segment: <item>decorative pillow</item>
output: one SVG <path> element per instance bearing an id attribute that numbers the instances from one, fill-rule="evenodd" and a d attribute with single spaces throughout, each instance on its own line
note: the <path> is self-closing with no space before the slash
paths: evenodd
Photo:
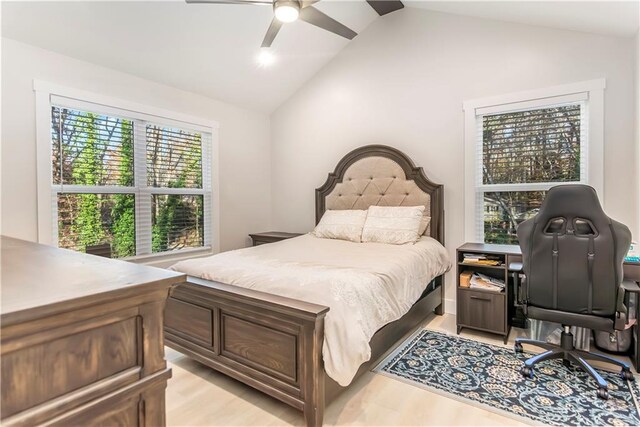
<path id="1" fill-rule="evenodd" d="M 430 223 L 431 219 L 431 217 L 429 216 L 423 215 L 420 226 L 419 231 L 420 236 L 425 235 L 427 229 Z"/>
<path id="2" fill-rule="evenodd" d="M 425 206 L 403 207 L 370 206 L 367 212 L 367 215 L 362 234 L 362 242 L 373 242 L 395 244 L 415 243 L 420 237 L 419 233 Z"/>
<path id="3" fill-rule="evenodd" d="M 326 210 L 313 232 L 316 237 L 325 238 L 346 240 L 356 242 L 361 242 L 362 231 L 367 215 L 367 210 Z"/>

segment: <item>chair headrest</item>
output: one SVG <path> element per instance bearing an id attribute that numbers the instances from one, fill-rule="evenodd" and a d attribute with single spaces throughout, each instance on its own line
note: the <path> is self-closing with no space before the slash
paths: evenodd
<path id="1" fill-rule="evenodd" d="M 569 184 L 552 187 L 548 192 L 535 219 L 537 223 L 546 223 L 551 219 L 560 217 L 564 218 L 570 222 L 575 218 L 587 219 L 593 223 L 598 228 L 605 226 L 611 221 L 602 208 L 595 189 L 587 185 L 577 184 Z"/>

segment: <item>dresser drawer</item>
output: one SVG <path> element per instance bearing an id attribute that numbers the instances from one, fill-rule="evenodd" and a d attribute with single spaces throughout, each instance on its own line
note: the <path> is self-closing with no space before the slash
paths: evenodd
<path id="1" fill-rule="evenodd" d="M 139 344 L 139 339 L 143 335 L 136 317 L 132 317 L 90 329 L 91 321 L 74 324 L 74 329 L 88 328 L 83 331 L 75 333 L 66 333 L 62 336 L 51 339 L 47 339 L 45 334 L 31 336 L 32 344 L 22 346 L 17 350 L 3 353 L 0 365 L 2 377 L 1 389 L 2 395 L 0 409 L 4 418 L 62 396 L 84 387 L 90 387 L 119 373 L 142 364 L 141 355 L 143 349 Z M 54 330 L 49 333 L 53 335 L 58 331 Z"/>
<path id="2" fill-rule="evenodd" d="M 493 332 L 506 333 L 505 328 L 505 297 L 504 293 L 494 293 L 483 291 L 476 291 L 468 289 L 461 289 L 458 293 L 457 311 L 458 323 L 461 326 L 466 326 Z"/>

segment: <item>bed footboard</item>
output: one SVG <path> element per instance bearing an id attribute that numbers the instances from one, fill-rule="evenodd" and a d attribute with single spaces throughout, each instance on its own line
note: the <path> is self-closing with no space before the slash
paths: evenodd
<path id="1" fill-rule="evenodd" d="M 220 372 L 230 376 L 303 412 L 308 426 L 322 426 L 325 405 L 332 401 L 345 389 L 325 374 L 322 356 L 325 314 L 329 311 L 327 307 L 211 281 L 188 277 L 187 281 L 173 288 L 165 308 L 164 344 Z M 429 283 L 422 296 L 403 317 L 381 328 L 370 342 L 373 357 L 359 368 L 356 378 L 365 373 L 400 340 L 420 326 L 431 313 L 443 307 L 444 295 L 443 276 L 438 276 Z"/>
<path id="2" fill-rule="evenodd" d="M 324 318 L 329 308 L 300 301 L 205 280 L 189 277 L 187 281 L 174 288 L 166 304 L 164 329 L 166 345 L 179 351 L 206 365 L 247 384 L 303 412 L 308 426 L 321 426 L 324 412 L 325 385 L 322 352 L 324 333 Z"/>

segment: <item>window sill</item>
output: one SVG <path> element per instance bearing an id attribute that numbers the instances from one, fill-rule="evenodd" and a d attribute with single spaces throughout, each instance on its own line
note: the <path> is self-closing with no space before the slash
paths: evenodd
<path id="1" fill-rule="evenodd" d="M 168 267 L 174 263 L 183 260 L 196 257 L 200 257 L 212 255 L 214 254 L 212 247 L 208 246 L 209 247 L 193 248 L 188 248 L 167 252 L 135 256 L 121 259 L 123 260 L 139 264 L 143 264 L 153 266 L 164 268 Z"/>

